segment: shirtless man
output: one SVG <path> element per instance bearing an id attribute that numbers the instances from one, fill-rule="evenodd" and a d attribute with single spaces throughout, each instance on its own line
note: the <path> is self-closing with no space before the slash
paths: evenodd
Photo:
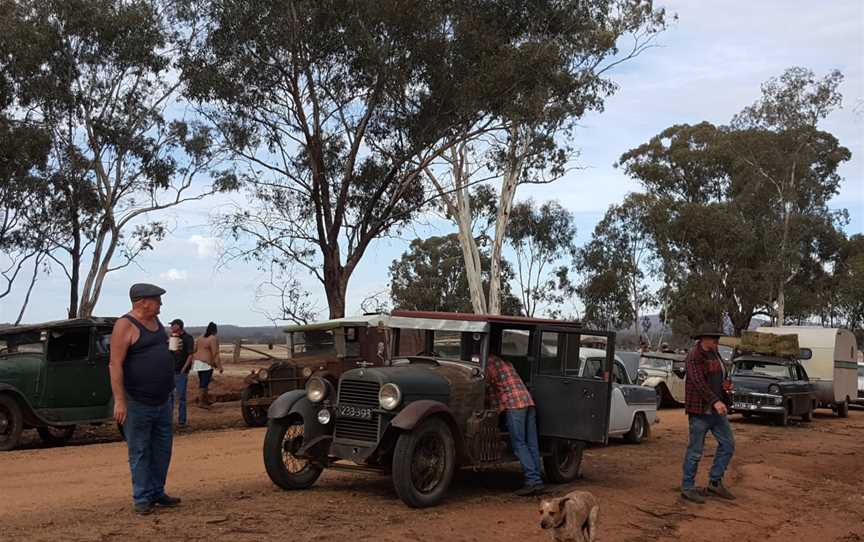
<path id="1" fill-rule="evenodd" d="M 114 419 L 123 427 L 128 447 L 128 457 L 131 474 L 134 512 L 144 515 L 153 512 L 155 506 L 173 507 L 180 504 L 180 499 L 166 495 L 164 488 L 172 452 L 173 435 L 172 431 L 174 375 L 174 359 L 168 347 L 168 337 L 158 317 L 164 290 L 152 284 L 134 284 L 129 290 L 133 309 L 115 322 L 111 338 L 110 372 L 114 403 Z"/>

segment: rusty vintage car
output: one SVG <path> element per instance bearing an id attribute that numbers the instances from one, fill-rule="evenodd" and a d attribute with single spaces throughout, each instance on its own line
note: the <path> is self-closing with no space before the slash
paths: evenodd
<path id="1" fill-rule="evenodd" d="M 308 379 L 314 375 L 327 379 L 335 386 L 339 377 L 344 371 L 356 368 L 358 362 L 365 360 L 374 365 L 380 362 L 385 339 L 383 330 L 377 327 L 376 315 L 367 315 L 359 317 L 345 318 L 310 324 L 291 326 L 286 329 L 288 359 L 274 361 L 270 366 L 254 371 L 246 377 L 246 386 L 241 393 L 241 412 L 246 425 L 253 427 L 267 425 L 267 410 L 277 397 L 292 390 L 303 390 Z"/>
<path id="2" fill-rule="evenodd" d="M 384 335 L 383 366 L 373 367 L 366 364 L 343 373 L 337 383 L 313 374 L 303 390 L 290 391 L 280 396 L 270 407 L 263 452 L 265 470 L 275 485 L 290 491 L 311 487 L 325 469 L 348 469 L 390 474 L 397 494 L 409 507 L 431 507 L 444 499 L 457 468 L 487 466 L 516 460 L 496 410 L 486 404 L 485 366 L 490 352 L 511 362 L 531 390 L 536 406 L 541 449 L 548 482 L 567 483 L 578 478 L 585 444 L 607 442 L 612 386 L 614 332 L 588 331 L 580 323 L 515 317 L 446 313 L 396 312 L 380 320 Z M 605 336 L 609 342 L 595 375 L 583 375 L 580 338 L 587 334 Z"/>

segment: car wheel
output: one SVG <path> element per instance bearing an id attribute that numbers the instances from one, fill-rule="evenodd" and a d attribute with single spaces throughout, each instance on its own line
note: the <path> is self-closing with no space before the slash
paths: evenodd
<path id="1" fill-rule="evenodd" d="M 845 400 L 837 405 L 837 415 L 841 418 L 847 418 L 849 414 L 849 402 Z"/>
<path id="2" fill-rule="evenodd" d="M 54 446 L 65 444 L 71 439 L 75 431 L 76 427 L 74 424 L 70 426 L 64 426 L 60 427 L 56 426 L 49 426 L 37 427 L 37 432 L 44 443 Z"/>
<path id="3" fill-rule="evenodd" d="M 288 490 L 306 489 L 312 486 L 322 473 L 323 468 L 312 464 L 307 460 L 299 458 L 295 455 L 302 447 L 304 443 L 304 425 L 302 419 L 296 418 L 289 419 L 269 420 L 263 446 L 263 454 L 266 471 L 272 482 L 282 488 Z"/>
<path id="4" fill-rule="evenodd" d="M 392 477 L 395 490 L 404 503 L 411 507 L 420 508 L 434 506 L 442 500 L 448 489 L 455 471 L 456 456 L 454 439 L 448 425 L 438 417 L 426 420 L 409 432 L 400 433 L 393 454 Z"/>
<path id="5" fill-rule="evenodd" d="M 664 387 L 662 384 L 655 387 L 656 399 L 656 408 L 659 410 L 664 403 L 665 397 L 665 392 Z"/>
<path id="6" fill-rule="evenodd" d="M 788 426 L 789 418 L 788 407 L 784 405 L 784 409 L 782 413 L 777 416 L 777 424 L 782 427 Z"/>
<path id="7" fill-rule="evenodd" d="M 0 395 L 0 451 L 6 451 L 14 449 L 19 443 L 21 433 L 23 430 L 23 416 L 17 401 L 8 395 Z"/>
<path id="8" fill-rule="evenodd" d="M 640 412 L 637 412 L 634 417 L 632 425 L 629 431 L 624 436 L 626 441 L 633 444 L 638 444 L 645 440 L 648 436 L 649 431 L 647 422 L 644 413 Z"/>
<path id="9" fill-rule="evenodd" d="M 556 439 L 552 442 L 552 447 L 551 454 L 543 458 L 546 475 L 549 481 L 555 483 L 568 483 L 577 479 L 580 473 L 584 447 L 584 443 L 577 441 L 571 441 Z"/>
<path id="10" fill-rule="evenodd" d="M 245 423 L 250 427 L 262 427 L 266 425 L 268 417 L 266 408 L 245 405 L 248 401 L 256 396 L 256 389 L 252 386 L 248 386 L 241 391 L 241 412 Z"/>
<path id="11" fill-rule="evenodd" d="M 744 419 L 748 419 L 752 417 L 752 413 L 748 412 L 742 412 L 742 416 Z"/>

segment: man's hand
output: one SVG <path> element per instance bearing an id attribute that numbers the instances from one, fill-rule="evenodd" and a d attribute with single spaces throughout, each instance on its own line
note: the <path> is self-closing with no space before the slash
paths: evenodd
<path id="1" fill-rule="evenodd" d="M 713 405 L 713 407 L 718 414 L 722 416 L 726 416 L 728 412 L 726 405 L 721 401 L 716 401 Z"/>
<path id="2" fill-rule="evenodd" d="M 114 406 L 114 410 L 113 417 L 116 422 L 121 425 L 125 423 L 127 416 L 127 407 L 125 403 L 121 401 L 117 401 Z"/>

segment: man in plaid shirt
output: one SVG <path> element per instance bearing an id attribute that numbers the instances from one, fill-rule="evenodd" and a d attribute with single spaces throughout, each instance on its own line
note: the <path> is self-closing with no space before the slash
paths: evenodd
<path id="1" fill-rule="evenodd" d="M 512 364 L 494 355 L 490 354 L 486 368 L 486 389 L 489 406 L 505 413 L 513 450 L 521 463 L 525 477 L 525 485 L 515 492 L 519 495 L 526 496 L 540 492 L 544 489 L 541 474 L 541 460 L 538 440 L 535 405 L 528 390 Z"/>
<path id="2" fill-rule="evenodd" d="M 688 415 L 689 429 L 689 440 L 683 466 L 682 497 L 693 502 L 705 503 L 704 492 L 695 487 L 695 480 L 703 453 L 705 436 L 709 431 L 713 434 L 718 444 L 706 489 L 707 493 L 727 499 L 734 500 L 734 495 L 722 484 L 722 477 L 733 455 L 735 447 L 734 436 L 727 417 L 726 392 L 724 369 L 718 351 L 718 340 L 721 334 L 704 327 L 693 338 L 699 340 L 686 357 L 685 410 Z"/>

